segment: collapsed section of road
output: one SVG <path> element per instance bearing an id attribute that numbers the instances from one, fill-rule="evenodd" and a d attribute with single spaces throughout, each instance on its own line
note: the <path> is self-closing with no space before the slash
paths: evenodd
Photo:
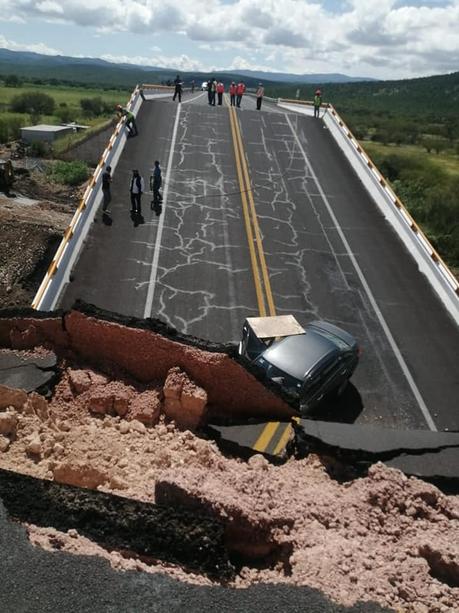
<path id="1" fill-rule="evenodd" d="M 439 488 L 375 461 L 403 451 L 415 456 L 455 450 L 458 434 L 436 433 L 380 433 L 358 426 L 302 421 L 296 425 L 296 445 L 287 449 L 297 454 L 282 462 L 270 462 L 242 439 L 243 434 L 267 424 L 248 424 L 249 418 L 266 413 L 288 414 L 289 407 L 245 369 L 231 349 L 183 336 L 160 322 L 124 319 L 80 305 L 80 309 L 65 314 L 0 313 L 0 345 L 23 356 L 52 346 L 58 358 L 61 376 L 49 399 L 32 392 L 0 389 L 7 410 L 0 411 L 0 496 L 10 516 L 25 523 L 32 540 L 50 549 L 104 556 L 116 567 L 175 574 L 180 565 L 180 579 L 209 585 L 210 581 L 241 588 L 261 582 L 317 588 L 336 602 L 349 606 L 361 601 L 408 610 L 435 610 L 439 602 L 446 611 L 459 599 L 459 497 L 447 496 Z M 214 442 L 207 440 L 201 426 L 217 415 L 239 420 L 239 426 L 211 426 L 227 440 L 236 432 L 231 458 L 223 454 Z M 209 406 L 204 418 L 194 422 L 180 419 L 207 398 Z M 286 416 L 279 426 L 290 425 Z"/>

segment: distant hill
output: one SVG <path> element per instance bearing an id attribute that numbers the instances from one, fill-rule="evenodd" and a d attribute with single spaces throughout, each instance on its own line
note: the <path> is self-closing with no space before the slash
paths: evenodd
<path id="1" fill-rule="evenodd" d="M 194 79 L 197 83 L 206 80 L 209 75 L 201 72 L 185 72 L 172 68 L 153 67 L 129 64 L 116 64 L 97 58 L 78 58 L 63 56 L 52 56 L 29 52 L 18 52 L 0 48 L 0 74 L 9 74 L 13 73 L 22 78 L 33 78 L 66 80 L 84 83 L 117 86 L 125 85 L 131 87 L 139 82 L 159 82 L 174 78 L 178 71 L 187 82 Z M 244 70 L 226 70 L 217 72 L 215 76 L 224 75 L 229 80 L 237 80 L 243 78 L 249 87 L 254 86 L 261 80 L 265 83 L 271 82 L 282 83 L 323 83 L 352 82 L 366 80 L 362 78 L 355 78 L 340 74 L 306 74 L 302 75 Z"/>
<path id="2" fill-rule="evenodd" d="M 322 73 L 300 74 L 274 72 L 270 72 L 247 70 L 237 70 L 237 73 L 242 76 L 257 79 L 261 81 L 267 81 L 287 83 L 295 83 L 299 84 L 306 83 L 312 84 L 325 83 L 342 83 L 368 81 L 376 81 L 376 79 L 361 77 L 352 77 L 338 73 Z M 222 71 L 225 73 L 230 71 Z"/>
<path id="3" fill-rule="evenodd" d="M 341 112 L 354 113 L 379 112 L 395 116 L 403 115 L 407 116 L 426 115 L 440 119 L 445 116 L 458 117 L 459 101 L 459 71 L 450 74 L 402 80 L 344 83 L 332 83 L 321 85 L 323 93 L 323 100 L 332 102 Z M 276 83 L 266 87 L 266 94 L 273 97 L 294 98 L 299 86 L 301 99 L 312 99 L 314 95 L 314 87 L 308 84 L 298 85 Z"/>

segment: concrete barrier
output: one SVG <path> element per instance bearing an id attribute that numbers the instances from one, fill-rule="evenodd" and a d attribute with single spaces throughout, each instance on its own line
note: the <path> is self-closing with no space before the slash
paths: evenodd
<path id="1" fill-rule="evenodd" d="M 331 134 L 347 158 L 367 190 L 384 216 L 392 226 L 417 263 L 421 272 L 426 276 L 430 284 L 457 324 L 459 324 L 459 282 L 446 264 L 431 244 L 421 229 L 371 159 L 331 104 L 322 105 L 321 116 Z M 279 99 L 278 105 L 282 108 L 311 116 L 313 115 L 313 102 Z"/>

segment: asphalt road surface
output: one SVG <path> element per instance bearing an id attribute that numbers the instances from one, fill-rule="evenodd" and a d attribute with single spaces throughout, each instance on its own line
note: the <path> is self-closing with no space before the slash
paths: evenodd
<path id="1" fill-rule="evenodd" d="M 347 392 L 335 406 L 328 407 L 331 419 L 401 428 L 459 429 L 458 395 L 459 385 L 459 331 L 397 235 L 385 221 L 322 122 L 266 103 L 256 112 L 254 99 L 246 96 L 241 110 L 208 106 L 205 93 L 184 96 L 181 106 L 168 99 L 144 102 L 138 118 L 139 136 L 129 140 L 114 174 L 110 218 L 99 213 L 60 305 L 67 308 L 78 298 L 106 309 L 139 317 L 158 317 L 185 333 L 220 342 L 238 341 L 245 316 L 292 313 L 303 324 L 313 319 L 326 319 L 352 332 L 362 345 L 363 356 Z M 142 220 L 130 218 L 129 181 L 131 170 L 138 167 L 147 184 L 155 158 L 161 161 L 165 184 L 163 210 L 160 217 L 150 210 L 150 194 L 143 195 Z"/>

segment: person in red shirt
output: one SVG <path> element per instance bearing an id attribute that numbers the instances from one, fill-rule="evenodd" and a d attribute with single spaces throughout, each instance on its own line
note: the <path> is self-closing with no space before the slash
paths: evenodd
<path id="1" fill-rule="evenodd" d="M 222 105 L 223 96 L 224 90 L 224 85 L 220 80 L 217 84 L 217 85 L 218 105 Z"/>
<path id="2" fill-rule="evenodd" d="M 237 86 L 236 94 L 237 94 L 236 102 L 236 106 L 240 108 L 241 103 L 243 94 L 245 93 L 246 87 L 244 83 L 245 82 L 240 81 Z"/>
<path id="3" fill-rule="evenodd" d="M 233 81 L 230 86 L 229 88 L 230 100 L 230 104 L 231 106 L 235 106 L 236 104 L 236 99 L 237 87 L 235 82 Z"/>

